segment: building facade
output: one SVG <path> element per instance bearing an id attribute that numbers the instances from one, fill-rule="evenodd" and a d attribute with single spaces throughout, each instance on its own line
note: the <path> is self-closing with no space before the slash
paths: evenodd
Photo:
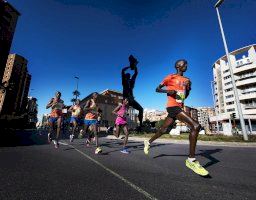
<path id="1" fill-rule="evenodd" d="M 213 116 L 214 116 L 214 108 L 208 107 L 197 107 L 198 115 L 198 121 L 200 125 L 206 129 L 209 129 L 210 125 L 209 118 Z"/>
<path id="2" fill-rule="evenodd" d="M 117 91 L 107 89 L 98 94 L 97 103 L 98 105 L 102 111 L 102 118 L 101 125 L 104 126 L 114 126 L 116 117 L 112 112 L 118 104 L 119 103 L 121 103 L 123 98 L 122 93 Z M 127 120 L 128 120 L 129 129 L 130 128 L 136 128 L 138 119 L 137 118 L 137 113 L 134 109 L 130 107 L 128 113 L 129 115 Z M 82 100 L 81 101 L 80 105 L 83 107 L 84 107 L 88 99 L 92 98 L 92 94 L 90 94 Z"/>
<path id="3" fill-rule="evenodd" d="M 33 97 L 28 97 L 27 105 L 26 107 L 26 111 L 28 114 L 28 120 L 29 126 L 34 128 L 36 127 L 36 123 L 38 122 L 37 113 L 38 115 L 38 108 L 37 99 Z"/>
<path id="4" fill-rule="evenodd" d="M 235 82 L 238 91 L 239 99 L 241 104 L 243 116 L 244 116 L 247 130 L 251 133 L 254 133 L 256 130 L 256 45 L 251 45 L 236 50 L 230 53 L 232 69 L 234 74 Z M 231 114 L 235 113 L 236 117 L 236 125 L 240 130 L 240 125 L 239 118 L 235 101 L 233 87 L 231 80 L 230 71 L 228 66 L 227 57 L 223 56 L 216 61 L 213 66 L 213 74 L 214 78 L 213 85 L 213 92 L 215 108 L 216 116 L 211 117 L 209 121 L 217 123 L 221 122 L 219 126 L 223 133 L 231 134 L 227 127 L 232 127 L 231 120 Z M 226 129 L 226 131 L 222 129 Z"/>
<path id="5" fill-rule="evenodd" d="M 18 18 L 20 14 L 13 6 L 6 1 L 2 0 L 0 0 L 0 79 L 1 81 L 4 73 L 7 60 L 10 50 L 15 30 Z"/>
<path id="6" fill-rule="evenodd" d="M 26 111 L 26 108 L 28 100 L 28 95 L 31 78 L 31 76 L 28 72 L 27 67 L 27 60 L 23 57 L 16 54 L 9 54 L 3 78 L 2 80 L 9 89 L 5 91 L 6 92 L 2 91 L 0 93 L 0 114 L 3 115 L 20 115 Z"/>
<path id="7" fill-rule="evenodd" d="M 143 121 L 147 121 L 147 120 L 151 122 L 156 122 L 162 120 L 163 120 L 167 117 L 168 113 L 165 111 L 161 111 L 153 109 L 144 109 L 143 116 Z"/>

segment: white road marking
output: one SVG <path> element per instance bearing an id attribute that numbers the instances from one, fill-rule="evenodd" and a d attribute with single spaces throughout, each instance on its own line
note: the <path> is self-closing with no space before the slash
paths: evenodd
<path id="1" fill-rule="evenodd" d="M 116 177 L 121 180 L 134 189 L 145 196 L 146 197 L 151 200 L 159 200 L 153 196 L 138 186 L 129 181 L 122 176 L 105 166 L 101 163 L 91 157 L 85 153 L 76 148 L 72 145 L 70 145 L 66 143 L 58 142 L 61 144 L 72 147 L 73 148 L 78 152 L 88 159 L 90 160 L 102 168 Z"/>

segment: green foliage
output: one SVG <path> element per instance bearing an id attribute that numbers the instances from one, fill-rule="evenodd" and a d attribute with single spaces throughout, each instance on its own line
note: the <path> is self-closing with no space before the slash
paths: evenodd
<path id="1" fill-rule="evenodd" d="M 76 101 L 75 97 L 74 99 L 73 97 L 71 100 L 72 103 L 75 103 Z"/>
<path id="2" fill-rule="evenodd" d="M 76 91 L 73 91 L 73 96 L 79 97 L 80 96 L 80 92 L 78 90 L 74 90 Z"/>

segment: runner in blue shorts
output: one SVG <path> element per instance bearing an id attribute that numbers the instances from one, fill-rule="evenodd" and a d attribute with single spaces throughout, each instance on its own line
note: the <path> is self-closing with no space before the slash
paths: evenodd
<path id="1" fill-rule="evenodd" d="M 96 147 L 95 154 L 98 154 L 102 152 L 102 150 L 99 145 L 98 138 L 97 120 L 97 118 L 99 114 L 99 108 L 96 102 L 98 95 L 97 93 L 93 93 L 92 96 L 92 98 L 87 101 L 85 106 L 84 109 L 87 112 L 85 116 L 84 123 L 84 131 L 86 135 L 87 135 L 87 134 L 89 127 L 92 127 L 93 132 L 94 132 Z M 88 133 L 88 138 L 87 138 L 85 143 L 88 147 L 90 145 L 91 139 L 90 135 Z"/>
<path id="2" fill-rule="evenodd" d="M 73 113 L 71 114 L 71 118 L 70 122 L 73 126 L 72 129 L 72 134 L 70 136 L 70 142 L 73 142 L 74 138 L 75 131 L 76 131 L 78 126 L 80 122 L 81 112 L 82 114 L 82 109 L 80 105 L 78 104 L 80 104 L 80 100 L 77 99 L 75 103 L 75 105 L 74 105 L 69 108 L 69 112 Z"/>

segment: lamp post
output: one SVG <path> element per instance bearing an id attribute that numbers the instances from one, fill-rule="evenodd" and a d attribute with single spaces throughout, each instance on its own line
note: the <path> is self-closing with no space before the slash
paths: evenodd
<path id="1" fill-rule="evenodd" d="M 242 110 L 238 94 L 237 89 L 235 82 L 233 71 L 231 64 L 231 61 L 228 49 L 224 32 L 220 15 L 219 10 L 220 5 L 225 1 L 223 0 L 217 0 L 219 1 L 215 4 L 215 8 L 217 13 L 220 29 L 222 36 L 223 41 L 225 50 L 228 63 L 228 66 L 230 71 L 232 84 L 233 84 L 234 94 L 236 104 L 239 117 L 242 130 L 243 138 L 246 142 L 248 139 L 248 137 L 245 125 L 244 116 L 243 118 Z"/>

